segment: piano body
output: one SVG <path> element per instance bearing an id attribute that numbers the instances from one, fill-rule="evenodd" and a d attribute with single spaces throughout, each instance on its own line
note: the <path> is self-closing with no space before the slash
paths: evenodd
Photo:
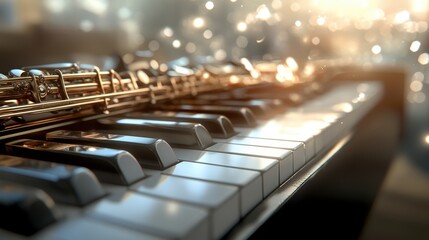
<path id="1" fill-rule="evenodd" d="M 172 62 L 164 64 L 154 56 L 145 56 L 143 61 L 125 62 L 117 68 L 100 68 L 92 63 L 68 62 L 44 64 L 40 51 L 31 64 L 11 68 L 0 76 L 1 161 L 0 174 L 2 218 L 0 232 L 0 239 L 258 239 L 273 233 L 288 237 L 329 237 L 356 238 L 360 232 L 404 132 L 406 69 L 394 65 L 352 61 L 348 59 L 328 59 L 303 62 L 307 68 L 295 69 L 293 62 L 242 58 L 238 61 L 207 61 L 195 66 Z M 265 5 L 260 5 L 257 12 L 263 17 Z M 208 1 L 205 6 L 208 11 L 214 2 Z M 200 23 L 194 20 L 194 27 Z M 170 34 L 167 28 L 163 34 Z"/>

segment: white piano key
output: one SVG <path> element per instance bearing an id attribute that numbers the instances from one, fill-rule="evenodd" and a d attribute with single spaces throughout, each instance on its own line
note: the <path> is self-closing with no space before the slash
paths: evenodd
<path id="1" fill-rule="evenodd" d="M 279 160 L 250 156 L 246 156 L 234 154 L 194 150 L 187 149 L 173 148 L 179 160 L 210 164 L 228 167 L 231 167 L 244 169 L 257 171 L 262 174 L 264 197 L 268 196 L 271 192 L 279 186 L 281 174 L 283 175 L 282 179 L 290 176 L 292 171 L 291 168 L 284 164 L 284 169 L 280 175 Z"/>
<path id="2" fill-rule="evenodd" d="M 292 175 L 294 171 L 292 151 L 285 149 L 274 148 L 268 147 L 252 146 L 235 144 L 223 143 L 217 143 L 210 147 L 206 148 L 207 151 L 221 152 L 226 153 L 231 153 L 250 156 L 255 156 L 260 157 L 271 158 L 275 159 L 279 161 L 280 173 L 280 183 L 284 182 L 288 178 Z"/>
<path id="3" fill-rule="evenodd" d="M 172 200 L 158 198 L 129 191 L 122 196 L 114 195 L 109 198 L 105 198 L 86 209 L 86 215 L 90 217 L 117 225 L 164 238 L 173 239 L 187 239 L 191 240 L 210 239 L 208 211 L 204 208 L 193 206 Z"/>
<path id="4" fill-rule="evenodd" d="M 242 137 L 257 138 L 277 140 L 293 141 L 303 143 L 304 145 L 306 162 L 310 161 L 316 154 L 315 140 L 313 135 L 309 133 L 305 132 L 299 133 L 287 131 L 283 132 L 278 128 L 278 124 L 268 125 L 264 126 L 265 129 L 257 128 L 250 130 L 245 130 L 241 131 L 237 136 Z"/>
<path id="5" fill-rule="evenodd" d="M 230 185 L 216 183 L 167 175 L 155 175 L 133 185 L 131 189 L 137 192 L 180 201 L 203 207 L 209 211 L 210 215 L 210 228 L 213 239 L 219 239 L 240 220 L 240 207 L 238 187 Z"/>
<path id="6" fill-rule="evenodd" d="M 329 123 L 311 120 L 306 120 L 303 118 L 296 118 L 292 119 L 286 118 L 279 119 L 274 119 L 270 120 L 263 125 L 259 126 L 255 131 L 266 132 L 270 132 L 273 128 L 277 129 L 277 133 L 279 137 L 283 137 L 285 135 L 308 135 L 312 136 L 314 143 L 314 155 L 320 152 L 324 147 L 328 138 L 329 132 L 327 129 Z"/>
<path id="7" fill-rule="evenodd" d="M 92 240 L 96 239 L 111 240 L 123 239 L 130 240 L 161 240 L 166 238 L 159 237 L 146 233 L 130 229 L 114 224 L 109 223 L 86 217 L 80 217 L 78 218 L 73 218 L 65 219 L 60 223 L 44 230 L 32 237 L 32 239 L 37 240 L 53 239 L 58 240 Z"/>
<path id="8" fill-rule="evenodd" d="M 263 198 L 262 177 L 259 172 L 255 171 L 233 168 L 189 162 L 182 162 L 163 171 L 164 175 L 165 174 L 190 178 L 238 186 L 240 190 L 240 204 L 241 216 L 245 215 L 259 203 Z"/>
<path id="9" fill-rule="evenodd" d="M 237 136 L 232 138 L 224 139 L 215 139 L 214 138 L 215 142 L 220 142 L 236 144 L 255 146 L 276 148 L 285 149 L 292 151 L 293 159 L 293 171 L 295 172 L 299 169 L 304 165 L 306 161 L 305 150 L 304 144 L 302 142 L 298 142 L 282 140 L 265 139 L 259 138 L 253 138 L 241 137 Z"/>

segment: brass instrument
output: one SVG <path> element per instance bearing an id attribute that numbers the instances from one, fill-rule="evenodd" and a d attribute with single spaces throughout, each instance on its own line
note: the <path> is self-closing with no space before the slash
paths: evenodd
<path id="1" fill-rule="evenodd" d="M 223 63 L 209 64 L 193 68 L 182 66 L 172 66 L 167 72 L 151 69 L 136 69 L 119 72 L 114 70 L 102 71 L 96 66 L 90 64 L 70 63 L 58 63 L 23 67 L 10 70 L 8 76 L 1 74 L 0 99 L 2 105 L 0 109 L 0 119 L 3 129 L 8 129 L 20 124 L 48 118 L 52 120 L 61 116 L 69 116 L 74 113 L 80 117 L 90 114 L 107 114 L 114 110 L 130 108 L 140 108 L 145 105 L 187 96 L 195 96 L 202 93 L 224 90 L 229 90 L 240 87 L 260 87 L 266 85 L 276 84 L 280 87 L 291 87 L 291 85 L 278 84 L 273 81 L 255 77 L 254 69 L 248 70 L 244 64 L 230 63 Z M 304 82 L 295 82 L 296 86 Z"/>

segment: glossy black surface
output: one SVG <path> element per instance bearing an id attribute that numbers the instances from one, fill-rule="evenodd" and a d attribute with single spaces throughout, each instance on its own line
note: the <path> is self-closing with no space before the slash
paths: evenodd
<path id="1" fill-rule="evenodd" d="M 0 182 L 0 210 L 1 214 L 0 223 L 0 228 L 1 228 L 24 235 L 30 235 L 48 226 L 58 220 L 59 216 L 55 211 L 53 200 L 43 191 L 39 189 L 24 186 L 13 183 L 4 182 Z"/>
<path id="2" fill-rule="evenodd" d="M 101 181 L 115 184 L 128 185 L 144 177 L 143 171 L 139 167 L 137 160 L 129 153 L 123 150 L 102 147 L 98 147 L 87 145 L 73 144 L 48 141 L 23 139 L 8 143 L 6 146 L 8 153 L 23 157 L 36 158 L 43 161 L 54 162 L 85 167 L 86 167 L 94 171 L 94 172 Z M 133 172 L 124 171 L 122 165 L 132 165 Z"/>
<path id="3" fill-rule="evenodd" d="M 86 168 L 47 162 L 6 155 L 0 155 L 0 179 L 6 181 L 10 181 L 25 185 L 36 187 L 45 191 L 56 201 L 67 204 L 78 205 L 86 205 L 104 196 L 104 191 L 95 176 Z"/>
<path id="4" fill-rule="evenodd" d="M 201 124 L 208 130 L 213 137 L 222 138 L 228 138 L 233 136 L 237 134 L 234 129 L 233 125 L 229 119 L 223 115 L 219 114 L 200 113 L 184 112 L 162 111 L 155 111 L 150 113 L 142 112 L 138 112 L 126 114 L 126 117 L 145 119 L 159 120 L 176 121 L 193 122 Z"/>
<path id="5" fill-rule="evenodd" d="M 137 158 L 140 164 L 144 167 L 159 169 L 164 169 L 170 167 L 178 162 L 174 155 L 173 151 L 167 142 L 161 139 L 157 138 L 142 137 L 127 135 L 122 135 L 90 131 L 57 130 L 46 134 L 46 138 L 49 140 L 79 144 L 86 144 L 99 147 L 121 149 L 127 151 Z"/>
<path id="6" fill-rule="evenodd" d="M 108 129 L 109 132 L 119 134 L 127 134 L 137 136 L 160 138 L 163 139 L 172 146 L 190 148 L 203 149 L 214 144 L 210 134 L 204 126 L 198 123 L 173 121 L 150 120 L 130 118 L 117 118 L 111 117 L 98 120 L 99 126 L 101 128 Z"/>
<path id="7" fill-rule="evenodd" d="M 254 127 L 257 125 L 256 118 L 254 114 L 250 109 L 243 107 L 222 106 L 216 105 L 192 105 L 182 104 L 180 105 L 159 105 L 155 106 L 156 109 L 172 111 L 182 111 L 198 113 L 209 113 L 220 114 L 224 115 L 230 119 L 232 123 L 236 126 L 245 127 Z"/>

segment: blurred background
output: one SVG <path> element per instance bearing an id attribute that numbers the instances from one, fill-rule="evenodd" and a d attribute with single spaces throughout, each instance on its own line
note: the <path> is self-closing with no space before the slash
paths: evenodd
<path id="1" fill-rule="evenodd" d="M 397 155 L 390 168 L 361 237 L 368 239 L 379 237 L 418 239 L 429 236 L 429 161 L 427 152 L 429 142 L 428 77 L 429 51 L 428 42 L 429 0 L 407 0 L 399 1 L 377 0 L 230 0 L 186 0 L 164 1 L 134 0 L 0 0 L 0 72 L 7 73 L 9 69 L 38 64 L 69 61 L 95 64 L 104 69 L 117 68 L 121 60 L 132 63 L 135 51 L 150 50 L 153 54 L 154 66 L 185 56 L 192 58 L 208 58 L 219 61 L 235 59 L 243 57 L 256 60 L 274 60 L 292 57 L 301 65 L 310 60 L 340 58 L 362 63 L 374 63 L 400 65 L 406 68 L 408 77 L 405 88 L 406 120 L 406 133 Z"/>

